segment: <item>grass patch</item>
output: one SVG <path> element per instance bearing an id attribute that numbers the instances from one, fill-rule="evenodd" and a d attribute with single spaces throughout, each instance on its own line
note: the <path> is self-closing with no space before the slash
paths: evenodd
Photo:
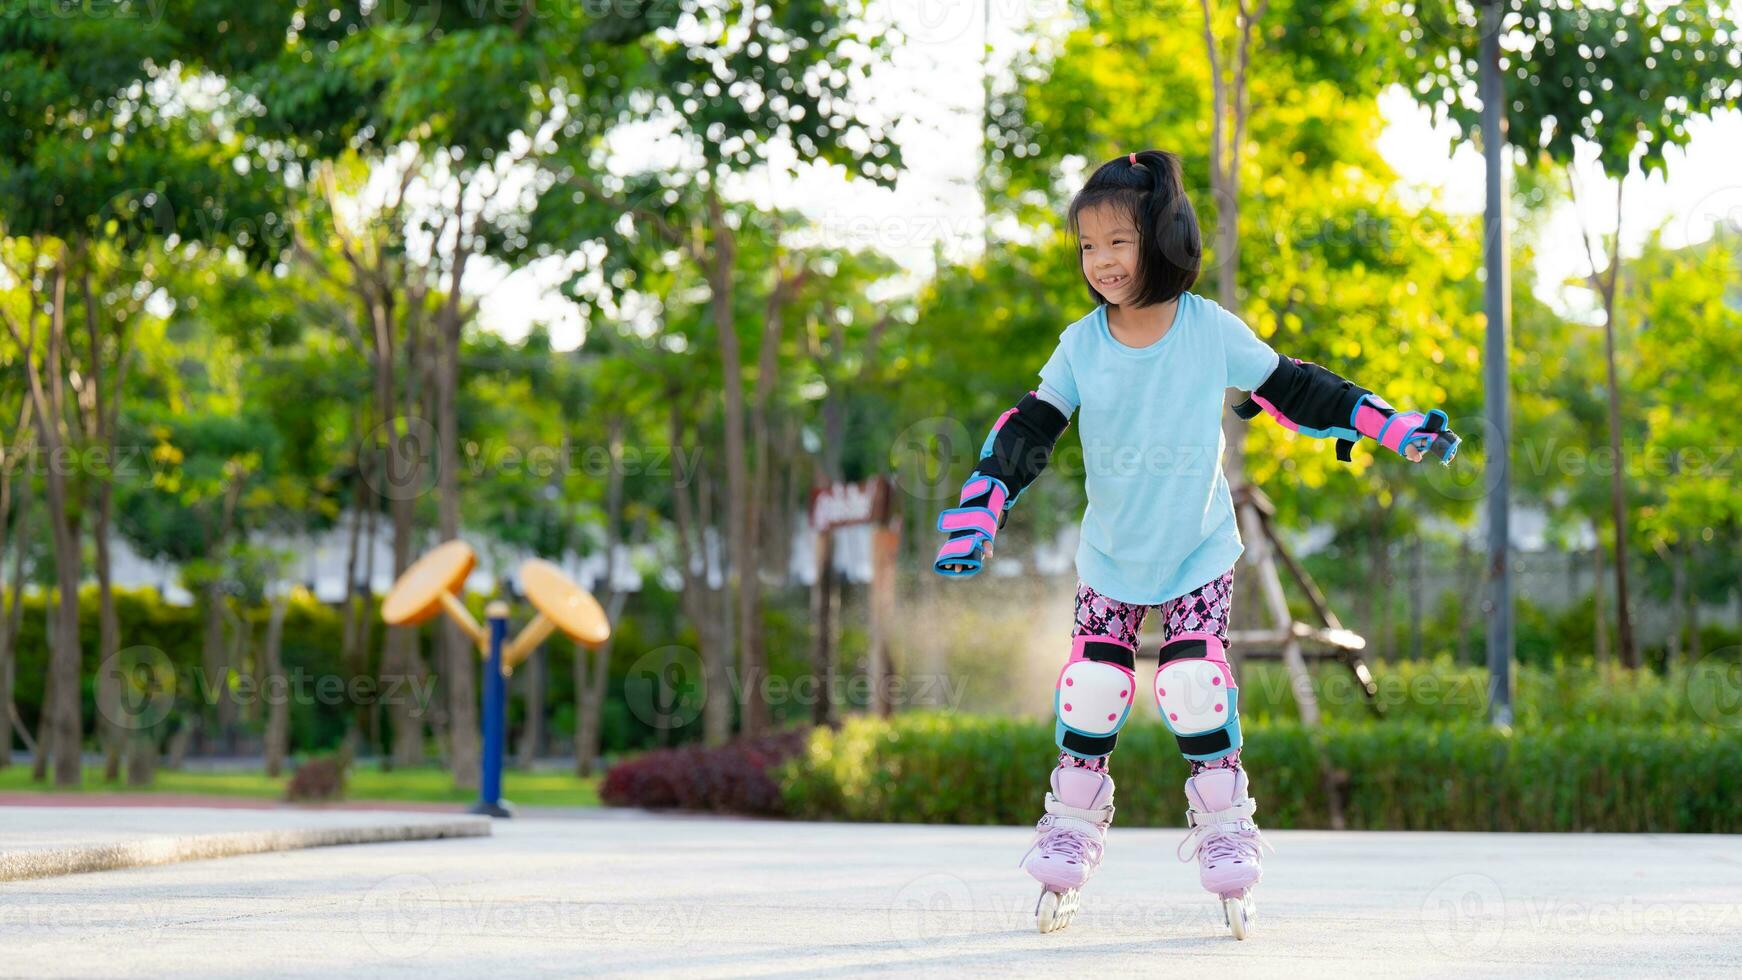
<path id="1" fill-rule="evenodd" d="M 15 764 L 0 771 L 0 791 L 162 794 L 187 794 L 260 799 L 282 799 L 288 776 L 268 777 L 262 772 L 213 772 L 158 770 L 153 785 L 141 788 L 103 781 L 101 769 L 86 767 L 79 787 L 57 787 L 51 782 L 34 782 L 28 764 Z M 467 803 L 477 798 L 474 790 L 455 787 L 447 771 L 434 768 L 399 769 L 385 772 L 377 766 L 354 767 L 347 778 L 346 801 L 433 802 Z M 508 772 L 504 775 L 504 795 L 515 804 L 550 806 L 598 806 L 598 777 L 579 778 L 567 772 Z"/>

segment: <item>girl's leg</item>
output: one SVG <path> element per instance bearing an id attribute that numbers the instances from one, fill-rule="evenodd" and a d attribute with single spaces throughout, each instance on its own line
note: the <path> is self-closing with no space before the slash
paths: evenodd
<path id="1" fill-rule="evenodd" d="M 1192 769 L 1185 786 L 1191 832 L 1182 848 L 1181 859 L 1198 861 L 1202 886 L 1221 900 L 1225 917 L 1236 939 L 1245 938 L 1253 910 L 1251 890 L 1262 877 L 1262 837 L 1253 818 L 1256 804 L 1249 794 L 1247 774 L 1241 769 L 1237 687 L 1225 663 L 1232 570 L 1217 579 L 1162 606 L 1166 633 L 1156 680 L 1157 696 Z"/>
<path id="2" fill-rule="evenodd" d="M 1229 614 L 1232 594 L 1233 569 L 1189 594 L 1165 602 L 1158 607 L 1164 623 L 1164 643 L 1172 641 L 1176 635 L 1189 632 L 1200 632 L 1215 634 L 1225 647 L 1228 641 Z M 1236 747 L 1231 753 L 1210 761 L 1189 760 L 1192 775 L 1214 768 L 1240 769 L 1240 750 Z"/>
<path id="3" fill-rule="evenodd" d="M 1074 647 L 1077 638 L 1088 636 L 1110 637 L 1128 645 L 1134 654 L 1138 647 L 1137 636 L 1149 607 L 1126 603 L 1103 596 L 1084 583 L 1079 582 L 1075 602 L 1075 612 L 1072 633 Z M 1084 757 L 1061 750 L 1058 756 L 1058 765 L 1084 768 L 1106 772 L 1110 753 Z"/>
<path id="4" fill-rule="evenodd" d="M 1055 688 L 1056 738 L 1061 753 L 1050 777 L 1044 815 L 1037 824 L 1035 840 L 1023 860 L 1023 868 L 1043 886 L 1036 908 L 1037 926 L 1045 933 L 1068 925 L 1077 910 L 1078 892 L 1101 864 L 1106 834 L 1113 818 L 1114 779 L 1106 772 L 1107 760 L 1136 696 L 1135 658 L 1137 633 L 1146 609 L 1106 598 L 1079 583 L 1070 658 L 1060 674 Z"/>

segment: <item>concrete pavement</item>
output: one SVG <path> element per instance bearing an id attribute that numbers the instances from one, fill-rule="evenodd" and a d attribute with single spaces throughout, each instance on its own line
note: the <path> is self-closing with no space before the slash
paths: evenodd
<path id="1" fill-rule="evenodd" d="M 316 847 L 489 835 L 491 827 L 488 819 L 454 814 L 317 810 L 262 806 L 256 801 L 242 801 L 242 807 L 55 807 L 33 806 L 0 808 L 0 882 Z"/>
<path id="2" fill-rule="evenodd" d="M 1742 838 L 1701 836 L 1517 835 L 1273 832 L 1255 937 L 1239 944 L 1227 936 L 1216 904 L 1196 887 L 1195 870 L 1173 858 L 1179 831 L 1114 828 L 1105 865 L 1071 928 L 1045 937 L 1032 929 L 1035 888 L 1015 866 L 1030 838 L 1027 828 L 815 824 L 575 811 L 495 823 L 493 837 L 289 852 L 0 884 L 0 974 L 27 976 L 332 976 L 338 973 L 401 977 L 563 975 L 809 976 L 875 973 L 968 976 L 1166 975 L 1180 978 L 1242 976 L 1638 975 L 1735 976 L 1742 966 Z"/>

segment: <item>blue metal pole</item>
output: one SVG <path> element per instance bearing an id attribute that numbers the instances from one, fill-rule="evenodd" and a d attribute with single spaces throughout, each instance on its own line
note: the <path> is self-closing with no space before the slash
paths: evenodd
<path id="1" fill-rule="evenodd" d="M 503 647 L 506 635 L 508 610 L 505 603 L 494 602 L 487 608 L 488 652 L 483 693 L 483 723 L 484 747 L 479 801 L 472 812 L 498 817 L 512 816 L 512 811 L 501 800 L 502 773 L 504 764 L 506 711 L 506 684 L 503 669 Z"/>

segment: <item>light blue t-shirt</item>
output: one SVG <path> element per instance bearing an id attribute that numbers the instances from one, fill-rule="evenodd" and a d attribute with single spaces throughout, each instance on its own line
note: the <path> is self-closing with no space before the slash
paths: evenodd
<path id="1" fill-rule="evenodd" d="M 1076 560 L 1078 578 L 1102 595 L 1128 603 L 1151 605 L 1184 595 L 1224 574 L 1244 551 L 1220 457 L 1225 447 L 1221 423 L 1226 387 L 1250 391 L 1261 385 L 1278 363 L 1278 355 L 1243 322 L 1213 301 L 1188 292 L 1180 296 L 1174 322 L 1161 340 L 1145 348 L 1127 347 L 1111 335 L 1104 304 L 1066 329 L 1042 370 L 1038 394 L 1069 416 L 1074 408 L 1083 450 L 1087 501 Z"/>

